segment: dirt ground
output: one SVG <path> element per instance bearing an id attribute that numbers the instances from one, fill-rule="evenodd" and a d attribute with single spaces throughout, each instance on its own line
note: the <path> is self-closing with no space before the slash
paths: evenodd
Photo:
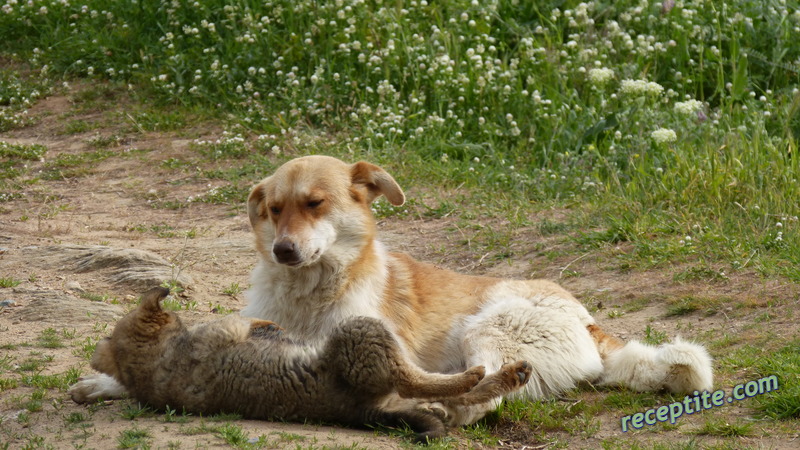
<path id="1" fill-rule="evenodd" d="M 184 308 L 180 313 L 189 322 L 213 319 L 222 311 L 239 311 L 245 304 L 244 294 L 231 286 L 247 287 L 249 273 L 256 261 L 248 220 L 242 205 L 193 204 L 182 209 L 153 208 L 153 201 L 186 199 L 209 191 L 208 181 L 160 166 L 162 160 L 197 156 L 189 145 L 192 138 L 214 136 L 219 130 L 194 129 L 178 133 L 130 132 L 106 110 L 75 111 L 70 91 L 41 100 L 29 113 L 38 118 L 35 125 L 0 134 L 0 141 L 47 145 L 47 161 L 62 153 L 77 154 L 91 150 L 90 142 L 94 136 L 122 136 L 115 150 L 148 149 L 132 156 L 111 157 L 93 165 L 81 176 L 31 183 L 24 197 L 0 204 L 0 276 L 22 281 L 18 286 L 0 289 L 0 298 L 13 304 L 0 310 L 0 357 L 15 365 L 32 358 L 46 359 L 43 375 L 60 374 L 79 366 L 83 375 L 92 372 L 80 350 L 82 343 L 104 336 L 149 284 L 180 277 L 187 289 L 179 295 Z M 738 272 L 723 282 L 677 282 L 673 276 L 681 267 L 626 271 L 608 269 L 609 254 L 628 251 L 625 246 L 580 254 L 565 251 L 552 259 L 543 250 L 565 245 L 561 235 L 542 235 L 535 228 L 516 230 L 513 258 L 497 262 L 462 244 L 462 232 L 453 231 L 453 218 L 433 219 L 391 218 L 380 221 L 380 237 L 389 247 L 456 270 L 515 278 L 539 277 L 557 280 L 578 295 L 597 315 L 603 327 L 623 338 L 641 338 L 648 324 L 655 331 L 708 341 L 725 333 L 747 337 L 754 319 L 771 300 L 779 300 L 773 316 L 797 305 L 798 287 L 782 280 L 763 280 L 750 271 Z M 20 401 L 34 391 L 23 386 L 0 391 L 0 447 L 100 448 L 117 447 L 123 430 L 147 430 L 151 448 L 215 448 L 228 446 L 215 428 L 222 424 L 200 417 L 179 417 L 171 422 L 162 414 L 146 414 L 133 420 L 124 417 L 135 405 L 127 399 L 89 406 L 75 405 L 63 390 L 48 389 L 39 412 L 27 413 Z M 384 433 L 318 425 L 235 420 L 250 439 L 263 435 L 273 448 L 401 448 L 410 445 L 401 438 Z M 495 430 L 500 442 L 490 445 L 470 438 L 464 431 L 454 430 L 452 445 L 459 447 L 545 448 L 551 445 L 594 448 L 614 438 L 625 439 L 616 414 L 600 414 L 600 429 L 591 436 L 560 434 L 555 442 L 541 439 L 541 434 L 514 423 L 500 423 Z M 687 416 L 681 429 L 647 434 L 634 439 L 644 445 L 652 441 L 669 444 L 690 439 L 709 444 L 720 442 L 737 447 L 798 448 L 798 432 L 763 432 L 734 440 L 686 434 L 702 421 Z M 727 303 L 754 305 L 748 309 L 723 308 L 718 314 L 665 317 L 667 300 L 687 295 L 726 299 Z M 768 324 L 777 340 L 797 337 L 797 324 L 777 318 Z M 749 420 L 753 410 L 744 402 L 724 407 L 725 418 Z M 63 347 L 51 348 L 35 345 L 44 331 L 52 328 L 62 337 Z M 89 131 L 65 134 L 65 124 L 76 119 L 103 124 Z M 612 318 L 607 313 L 641 299 L 650 299 L 643 308 Z M 751 379 L 746 372 L 715 382 L 720 389 Z M 565 278 L 565 267 L 579 275 Z M 45 163 L 31 162 L 34 171 Z M 557 218 L 561 211 L 543 212 Z M 505 227 L 502 221 L 485 226 Z M 102 251 L 109 258 L 98 263 Z"/>

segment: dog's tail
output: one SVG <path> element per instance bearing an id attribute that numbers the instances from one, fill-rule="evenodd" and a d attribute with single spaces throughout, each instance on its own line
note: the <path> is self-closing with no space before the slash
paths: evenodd
<path id="1" fill-rule="evenodd" d="M 604 368 L 601 383 L 623 385 L 637 391 L 650 391 L 666 389 L 674 393 L 690 393 L 694 391 L 711 390 L 713 383 L 712 359 L 705 348 L 700 345 L 677 338 L 673 342 L 655 346 L 644 344 L 637 341 L 624 342 L 607 334 L 596 325 L 588 325 L 588 329 L 594 340 L 603 360 Z"/>

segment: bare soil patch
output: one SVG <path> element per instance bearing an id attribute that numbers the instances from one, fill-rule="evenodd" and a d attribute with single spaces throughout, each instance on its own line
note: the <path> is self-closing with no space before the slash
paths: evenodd
<path id="1" fill-rule="evenodd" d="M 40 180 L 26 187 L 25 197 L 0 204 L 0 276 L 20 281 L 19 286 L 0 289 L 0 298 L 11 305 L 0 309 L 0 340 L 3 346 L 1 361 L 15 365 L 42 360 L 42 370 L 22 374 L 57 375 L 73 367 L 89 374 L 84 346 L 109 332 L 115 320 L 131 307 L 142 289 L 154 283 L 178 280 L 186 289 L 179 295 L 183 317 L 190 322 L 213 319 L 223 312 L 241 310 L 245 297 L 235 286 L 245 288 L 256 259 L 244 206 L 192 203 L 178 208 L 162 207 L 165 201 L 181 201 L 204 194 L 216 184 L 187 171 L 168 169 L 160 163 L 170 158 L 195 158 L 190 140 L 219 132 L 217 126 L 199 127 L 178 133 L 141 132 L 125 120 L 125 102 L 105 102 L 102 109 L 77 108 L 74 90 L 42 100 L 30 112 L 38 118 L 36 125 L 0 134 L 0 141 L 46 145 L 45 161 L 29 164 L 35 173 L 59 155 L 94 152 L 93 138 L 115 136 L 114 156 L 83 165 L 80 175 Z M 539 277 L 557 280 L 577 294 L 595 313 L 603 327 L 624 338 L 644 338 L 647 331 L 679 335 L 709 344 L 727 334 L 736 338 L 732 346 L 711 346 L 712 354 L 718 358 L 750 339 L 761 343 L 766 332 L 778 343 L 798 336 L 798 326 L 788 313 L 798 305 L 798 286 L 781 280 L 763 280 L 754 272 L 741 271 L 722 281 L 674 279 L 686 266 L 660 266 L 652 271 L 615 269 L 613 255 L 630 250 L 623 245 L 581 251 L 563 234 L 544 235 L 533 227 L 513 230 L 513 256 L 498 260 L 469 245 L 470 231 L 458 229 L 455 218 L 419 219 L 391 217 L 380 221 L 381 238 L 392 248 L 455 270 L 513 278 Z M 26 407 L 35 390 L 27 387 L 10 387 L 0 390 L 0 445 L 102 448 L 116 447 L 123 431 L 146 430 L 152 448 L 226 447 L 220 428 L 226 423 L 192 416 L 135 413 L 137 405 L 127 399 L 88 406 L 74 405 L 62 389 L 47 389 L 36 412 Z M 497 441 L 491 444 L 455 429 L 452 446 L 474 447 L 537 448 L 560 446 L 595 448 L 608 441 L 619 445 L 685 442 L 797 449 L 798 430 L 785 430 L 780 423 L 754 421 L 747 401 L 709 412 L 728 420 L 752 421 L 756 426 L 749 437 L 704 436 L 690 433 L 702 424 L 701 416 L 683 417 L 677 427 L 622 434 L 617 411 L 598 413 L 599 428 L 591 433 L 544 432 L 505 418 L 489 426 Z M 264 436 L 273 448 L 320 447 L 397 448 L 409 445 L 398 436 L 315 424 L 293 424 L 236 420 L 248 437 Z M 688 296 L 709 300 L 715 309 L 673 316 L 667 314 L 673 301 Z M 745 368 L 724 371 L 715 384 L 726 390 L 755 376 Z M 89 132 L 66 133 L 67 124 L 78 119 L 94 125 Z M 42 337 L 51 328 L 60 339 L 61 347 L 42 346 Z M 589 390 L 579 394 L 586 402 L 599 395 Z M 510 226 L 499 221 L 483 224 L 490 227 Z M 768 312 L 770 320 L 759 321 Z"/>

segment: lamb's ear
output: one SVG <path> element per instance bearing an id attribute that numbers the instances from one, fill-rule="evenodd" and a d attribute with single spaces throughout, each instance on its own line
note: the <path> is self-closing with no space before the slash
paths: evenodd
<path id="1" fill-rule="evenodd" d="M 141 309 L 150 313 L 158 313 L 162 312 L 159 302 L 168 296 L 170 292 L 169 288 L 161 287 L 156 287 L 145 292 L 142 296 L 140 304 Z"/>
<path id="2" fill-rule="evenodd" d="M 266 195 L 264 190 L 266 179 L 253 186 L 248 198 L 247 207 L 249 219 L 252 227 L 255 228 L 256 224 L 266 217 L 266 206 L 264 203 L 265 195 Z"/>
<path id="3" fill-rule="evenodd" d="M 360 185 L 366 187 L 368 204 L 380 195 L 384 195 L 392 205 L 399 206 L 405 202 L 405 197 L 403 191 L 393 177 L 383 169 L 371 163 L 361 161 L 351 165 L 351 177 L 353 185 Z"/>
<path id="4" fill-rule="evenodd" d="M 104 338 L 97 343 L 89 365 L 95 370 L 118 379 L 119 375 L 112 348 L 111 341 L 109 338 Z"/>

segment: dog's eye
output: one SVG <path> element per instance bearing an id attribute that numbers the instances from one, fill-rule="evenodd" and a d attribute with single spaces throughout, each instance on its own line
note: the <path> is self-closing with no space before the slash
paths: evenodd
<path id="1" fill-rule="evenodd" d="M 277 207 L 274 206 L 269 208 L 271 213 L 274 215 L 279 215 L 281 211 L 281 209 Z"/>
<path id="2" fill-rule="evenodd" d="M 316 208 L 322 204 L 323 202 L 323 200 L 312 200 L 307 202 L 307 207 L 312 209 Z"/>

